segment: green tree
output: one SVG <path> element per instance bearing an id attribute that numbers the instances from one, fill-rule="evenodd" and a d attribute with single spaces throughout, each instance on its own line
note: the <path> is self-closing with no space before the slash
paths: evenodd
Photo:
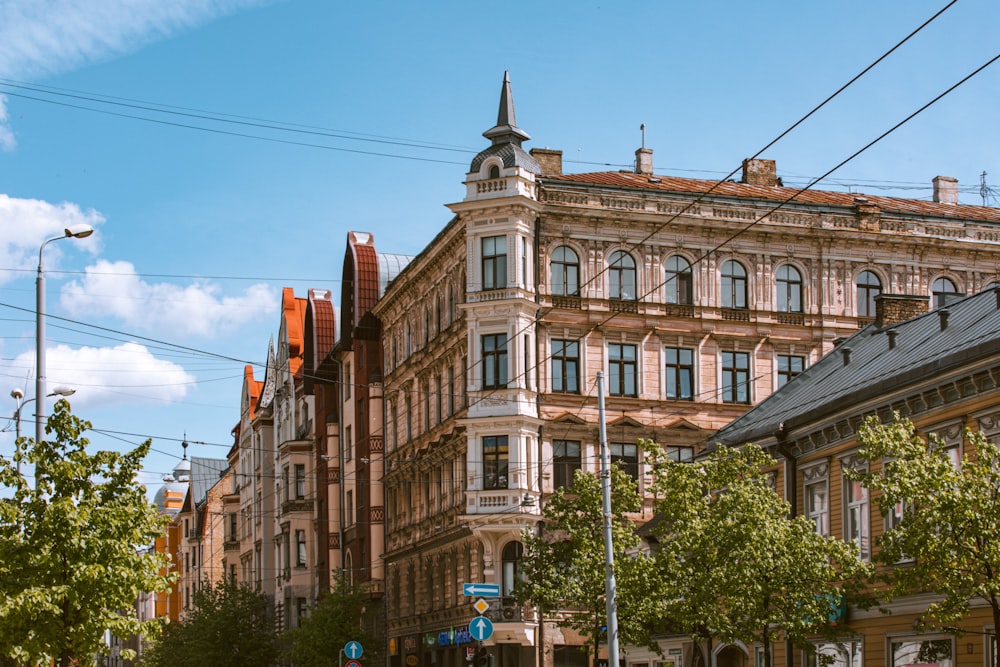
<path id="1" fill-rule="evenodd" d="M 185 614 L 183 621 L 167 625 L 158 641 L 143 654 L 142 664 L 148 667 L 172 667 L 179 664 L 188 667 L 271 667 L 278 659 L 278 643 L 267 597 L 250 587 L 226 580 L 212 584 L 207 584 L 193 594 L 193 609 Z"/>
<path id="2" fill-rule="evenodd" d="M 526 529 L 521 537 L 525 548 L 522 562 L 523 580 L 518 583 L 515 594 L 519 601 L 533 604 L 544 617 L 555 619 L 560 626 L 573 628 L 590 641 L 595 662 L 600 642 L 606 633 L 606 564 L 604 538 L 604 520 L 600 478 L 594 474 L 577 470 L 572 487 L 558 489 L 547 499 L 543 511 L 545 530 L 538 535 Z M 620 643 L 656 647 L 650 636 L 651 627 L 640 622 L 640 612 L 647 600 L 648 585 L 645 580 L 648 558 L 639 551 L 640 542 L 629 514 L 641 510 L 641 499 L 635 482 L 616 463 L 611 470 L 612 510 L 612 539 L 614 546 L 614 567 Z"/>
<path id="3" fill-rule="evenodd" d="M 738 449 L 720 448 L 701 461 L 690 463 L 672 461 L 653 443 L 643 444 L 655 471 L 653 485 L 660 522 L 654 530 L 660 542 L 655 557 L 657 574 L 650 579 L 650 591 L 660 602 L 656 617 L 669 619 L 672 629 L 696 638 L 763 645 L 766 665 L 771 665 L 771 643 L 782 637 L 808 649 L 810 636 L 834 637 L 845 629 L 832 623 L 841 604 L 870 602 L 866 593 L 873 567 L 861 559 L 855 545 L 816 533 L 813 524 L 804 516 L 790 517 L 790 506 L 772 489 L 765 470 L 776 462 L 755 445 Z"/>
<path id="4" fill-rule="evenodd" d="M 154 621 L 140 622 L 133 608 L 139 593 L 166 591 L 170 582 L 159 573 L 166 557 L 140 548 L 162 534 L 165 520 L 147 498 L 145 488 L 135 480 L 152 442 L 147 441 L 131 452 L 87 451 L 88 440 L 81 435 L 92 426 L 71 413 L 68 401 L 59 400 L 45 430 L 53 438 L 40 442 L 21 437 L 13 461 L 0 457 L 0 483 L 13 494 L 0 502 L 0 654 L 26 665 L 54 660 L 63 667 L 101 651 L 104 630 L 124 639 L 134 634 L 153 637 L 160 627 Z M 17 469 L 18 461 L 34 465 L 34 486 Z"/>
<path id="5" fill-rule="evenodd" d="M 376 656 L 381 654 L 380 646 L 381 640 L 366 633 L 361 620 L 373 611 L 371 606 L 379 603 L 372 600 L 359 588 L 351 584 L 347 577 L 341 574 L 336 576 L 333 588 L 311 610 L 309 616 L 299 626 L 286 632 L 283 637 L 289 644 L 285 655 L 293 664 L 320 667 L 334 667 L 340 665 L 340 650 L 350 641 L 358 641 L 364 649 L 367 663 L 378 664 Z"/>
<path id="6" fill-rule="evenodd" d="M 877 501 L 883 516 L 901 509 L 901 518 L 878 539 L 874 559 L 884 565 L 879 576 L 888 586 L 887 595 L 894 597 L 920 591 L 936 594 L 941 597 L 928 605 L 921 618 L 924 626 L 949 629 L 967 613 L 971 602 L 978 599 L 985 601 L 992 611 L 994 627 L 1000 627 L 1000 454 L 997 445 L 978 433 L 965 432 L 966 453 L 957 467 L 939 437 L 932 435 L 926 440 L 917 433 L 912 423 L 896 414 L 892 422 L 883 425 L 876 417 L 870 417 L 857 432 L 861 447 L 857 456 L 870 463 L 882 462 L 880 468 L 867 471 L 844 471 L 846 475 L 878 493 Z M 905 561 L 906 567 L 896 566 Z"/>

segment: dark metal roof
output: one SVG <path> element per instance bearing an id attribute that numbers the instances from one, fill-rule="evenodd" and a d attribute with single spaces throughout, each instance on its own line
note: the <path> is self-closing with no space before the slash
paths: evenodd
<path id="1" fill-rule="evenodd" d="M 218 459 L 198 457 L 191 457 L 191 472 L 189 492 L 195 504 L 199 504 L 206 499 L 208 490 L 218 482 L 222 473 L 229 467 L 227 459 Z"/>
<path id="2" fill-rule="evenodd" d="M 512 92 L 509 76 L 505 71 L 501 92 L 497 122 L 495 126 L 484 132 L 483 136 L 491 140 L 492 145 L 474 157 L 471 163 L 470 172 L 478 171 L 486 159 L 494 156 L 500 159 L 504 168 L 519 167 L 536 174 L 541 174 L 541 167 L 533 157 L 521 148 L 521 142 L 531 139 L 529 135 L 517 126 Z"/>
<path id="3" fill-rule="evenodd" d="M 950 303 L 945 307 L 891 326 L 880 327 L 872 323 L 846 340 L 797 377 L 749 411 L 716 433 L 712 440 L 733 447 L 770 438 L 783 426 L 786 431 L 815 423 L 825 416 L 846 411 L 875 397 L 892 394 L 903 387 L 916 384 L 928 377 L 939 376 L 1000 354 L 1000 288 L 994 288 Z M 942 327 L 942 312 L 946 313 L 946 326 Z"/>

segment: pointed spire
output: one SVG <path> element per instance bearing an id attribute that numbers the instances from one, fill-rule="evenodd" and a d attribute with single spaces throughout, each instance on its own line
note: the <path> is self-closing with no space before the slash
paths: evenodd
<path id="1" fill-rule="evenodd" d="M 497 123 L 494 127 L 484 132 L 483 136 L 491 140 L 493 145 L 504 144 L 512 144 L 520 146 L 522 141 L 530 139 L 530 136 L 516 125 L 516 117 L 510 80 L 509 73 L 505 70 L 501 93 L 498 114 Z"/>

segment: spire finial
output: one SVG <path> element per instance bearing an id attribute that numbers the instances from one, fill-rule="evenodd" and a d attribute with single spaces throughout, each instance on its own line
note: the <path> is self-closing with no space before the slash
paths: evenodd
<path id="1" fill-rule="evenodd" d="M 189 445 L 189 444 L 186 438 L 186 432 L 185 430 L 183 441 L 182 439 L 183 456 L 183 460 L 187 460 L 187 449 Z"/>
<path id="2" fill-rule="evenodd" d="M 530 139 L 529 135 L 517 127 L 515 111 L 509 73 L 505 70 L 501 91 L 497 121 L 497 125 L 482 134 L 491 140 L 494 145 L 506 143 L 511 143 L 519 146 L 522 141 Z"/>

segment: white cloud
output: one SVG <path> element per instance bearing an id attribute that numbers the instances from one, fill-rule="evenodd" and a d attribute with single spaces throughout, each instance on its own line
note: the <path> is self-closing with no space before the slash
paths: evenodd
<path id="1" fill-rule="evenodd" d="M 148 403 L 160 404 L 177 402 L 183 399 L 194 385 L 196 378 L 182 367 L 172 362 L 158 359 L 143 345 L 131 342 L 113 347 L 98 348 L 92 347 L 71 348 L 65 344 L 46 348 L 46 385 L 49 391 L 58 386 L 68 386 L 77 390 L 71 399 L 75 410 L 80 415 L 80 408 L 108 405 L 118 406 Z M 34 352 L 25 352 L 14 360 L 13 367 L 34 367 Z"/>
<path id="2" fill-rule="evenodd" d="M 0 78 L 23 81 L 68 71 L 137 51 L 147 45 L 170 37 L 221 17 L 248 8 L 267 4 L 267 0 L 0 0 Z M 0 149 L 9 150 L 14 146 L 14 136 L 8 125 L 0 101 Z"/>
<path id="3" fill-rule="evenodd" d="M 223 296 L 218 285 L 205 282 L 184 286 L 167 283 L 148 283 L 143 281 L 129 262 L 99 260 L 96 264 L 87 268 L 83 280 L 68 283 L 62 288 L 60 305 L 71 317 L 84 316 L 89 321 L 102 317 L 115 317 L 132 332 L 155 332 L 157 339 L 175 340 L 189 336 L 208 338 L 231 332 L 250 322 L 273 317 L 280 304 L 279 292 L 265 284 L 252 285 L 236 296 Z"/>
<path id="4" fill-rule="evenodd" d="M 8 119 L 8 114 L 6 104 L 8 99 L 4 96 L 0 94 L 0 150 L 7 151 L 13 150 L 16 144 L 16 141 L 13 133 L 7 125 Z"/>
<path id="5" fill-rule="evenodd" d="M 18 271 L 0 271 L 0 285 L 23 275 L 19 271 L 36 271 L 40 245 L 47 239 L 61 236 L 66 228 L 81 224 L 87 224 L 96 228 L 106 220 L 101 214 L 93 210 L 83 210 L 78 205 L 66 202 L 54 204 L 39 200 L 14 198 L 0 193 L 0 267 L 20 270 Z M 47 247 L 45 253 L 45 269 L 50 270 L 57 266 L 60 255 L 68 250 L 67 245 L 72 244 L 74 248 L 94 253 L 98 250 L 98 234 L 87 238 L 67 240 Z"/>
<path id="6" fill-rule="evenodd" d="M 25 78 L 68 71 L 78 67 L 133 52 L 149 44 L 172 36 L 225 15 L 264 4 L 262 0 L 101 0 L 4 0 L 0 5 L 0 58 L 0 78 Z"/>

